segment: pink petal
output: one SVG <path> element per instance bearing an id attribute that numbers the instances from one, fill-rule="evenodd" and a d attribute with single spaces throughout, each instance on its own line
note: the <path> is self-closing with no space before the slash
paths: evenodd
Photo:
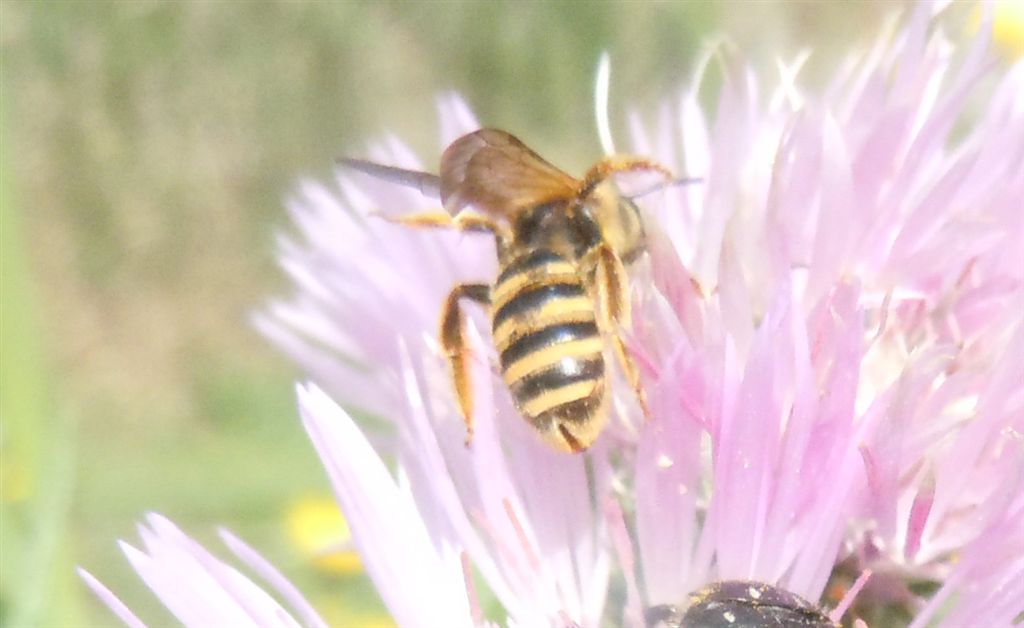
<path id="1" fill-rule="evenodd" d="M 396 482 L 351 418 L 314 385 L 298 388 L 300 409 L 304 424 L 325 466 L 342 509 L 352 529 L 354 544 L 359 551 L 368 573 L 389 610 L 398 623 L 404 626 L 471 626 L 471 611 L 464 586 L 457 548 L 445 545 L 435 546 L 425 528 L 408 491 Z"/>
<path id="2" fill-rule="evenodd" d="M 100 600 L 107 605 L 114 614 L 130 628 L 145 628 L 145 624 L 114 594 L 105 586 L 91 574 L 82 568 L 77 568 L 78 574 Z"/>

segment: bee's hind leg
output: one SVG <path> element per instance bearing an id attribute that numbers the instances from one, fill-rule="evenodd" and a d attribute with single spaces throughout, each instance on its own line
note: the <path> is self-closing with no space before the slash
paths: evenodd
<path id="1" fill-rule="evenodd" d="M 460 284 L 453 288 L 443 306 L 441 319 L 440 338 L 442 348 L 448 361 L 459 408 L 467 429 L 466 444 L 470 443 L 473 433 L 473 409 L 472 388 L 468 366 L 470 357 L 465 331 L 465 321 L 460 304 L 461 299 L 467 298 L 485 305 L 490 305 L 490 287 L 485 284 Z"/>
<path id="2" fill-rule="evenodd" d="M 468 365 L 470 357 L 465 334 L 465 322 L 460 303 L 465 297 L 484 305 L 490 305 L 490 287 L 485 284 L 461 284 L 454 287 L 446 300 L 441 313 L 440 338 L 441 347 L 448 362 L 458 405 L 467 429 L 466 445 L 470 443 L 473 433 L 473 410 L 472 389 Z M 466 232 L 482 232 L 493 233 L 500 245 L 508 236 L 507 227 L 496 222 L 489 217 L 469 212 L 461 212 L 453 216 L 444 211 L 428 211 L 391 217 L 375 214 L 389 222 L 415 228 L 448 228 Z"/>
<path id="3" fill-rule="evenodd" d="M 645 392 L 641 384 L 639 370 L 627 350 L 621 334 L 621 329 L 628 329 L 631 325 L 631 305 L 628 278 L 622 261 L 608 245 L 601 245 L 590 252 L 586 263 L 592 269 L 597 305 L 598 322 L 611 343 L 612 348 L 628 382 L 633 390 L 645 418 L 651 418 Z"/>

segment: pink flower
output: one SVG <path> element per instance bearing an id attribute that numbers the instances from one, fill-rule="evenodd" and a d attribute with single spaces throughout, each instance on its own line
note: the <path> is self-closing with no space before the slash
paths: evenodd
<path id="1" fill-rule="evenodd" d="M 122 541 L 120 545 L 132 567 L 177 619 L 187 626 L 327 626 L 302 596 L 276 569 L 245 543 L 227 531 L 220 531 L 221 538 L 237 558 L 263 579 L 291 608 L 291 613 L 242 573 L 215 557 L 162 516 L 151 513 L 147 518 L 148 526 L 138 526 L 146 550 L 138 549 Z M 87 571 L 79 569 L 80 575 L 97 596 L 127 625 L 137 627 L 145 625 L 108 589 Z"/>
<path id="2" fill-rule="evenodd" d="M 910 615 L 915 626 L 1008 625 L 1024 607 L 1024 491 L 1024 211 L 1024 66 L 1003 67 L 989 60 L 984 33 L 960 48 L 943 38 L 933 6 L 920 4 L 903 28 L 847 62 L 820 93 L 802 90 L 786 66 L 780 84 L 763 94 L 754 73 L 724 49 L 708 52 L 678 102 L 664 106 L 653 124 L 631 116 L 632 149 L 703 181 L 643 196 L 650 255 L 634 267 L 634 326 L 625 333 L 642 370 L 653 418 L 645 422 L 626 385 L 617 386 L 612 423 L 585 456 L 548 449 L 518 415 L 497 376 L 485 312 L 473 312 L 470 326 L 476 431 L 469 449 L 436 338 L 439 307 L 453 284 L 492 281 L 497 272 L 492 242 L 488 237 L 404 228 L 376 218 L 436 207 L 435 199 L 349 171 L 338 172 L 337 190 L 307 182 L 289 205 L 298 233 L 280 240 L 280 260 L 296 290 L 257 316 L 256 326 L 304 367 L 316 383 L 299 387 L 299 406 L 368 570 L 390 612 L 401 625 L 642 626 L 646 606 L 685 603 L 687 594 L 717 580 L 762 580 L 816 602 L 846 572 L 875 572 L 852 612 L 882 625 Z M 441 99 L 440 147 L 479 126 L 463 102 L 450 94 Z M 381 163 L 424 169 L 408 148 L 391 138 L 370 147 L 366 156 Z M 714 62 L 724 77 L 713 113 L 700 108 L 705 71 Z M 485 618 L 475 591 L 489 589 L 504 610 Z M 374 429 L 360 425 L 331 398 L 385 422 Z M 936 583 L 939 591 L 926 600 L 911 593 L 910 583 L 923 579 Z"/>

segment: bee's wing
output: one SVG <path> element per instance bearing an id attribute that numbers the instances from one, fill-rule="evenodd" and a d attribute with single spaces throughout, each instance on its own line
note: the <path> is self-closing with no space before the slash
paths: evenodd
<path id="1" fill-rule="evenodd" d="M 439 198 L 441 183 L 439 177 L 429 173 L 404 169 L 353 158 L 337 158 L 338 164 L 356 171 L 390 182 L 418 189 L 424 196 L 432 198 Z"/>
<path id="2" fill-rule="evenodd" d="M 522 209 L 546 202 L 573 198 L 579 189 L 580 182 L 547 162 L 515 137 L 503 131 L 491 129 L 481 129 L 459 138 L 446 149 L 441 159 L 440 176 L 440 195 L 445 208 L 453 215 L 470 204 L 482 212 L 496 217 L 509 218 Z"/>

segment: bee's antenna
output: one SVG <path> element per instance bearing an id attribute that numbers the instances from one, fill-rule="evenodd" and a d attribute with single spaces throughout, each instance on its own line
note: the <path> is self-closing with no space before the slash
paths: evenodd
<path id="1" fill-rule="evenodd" d="M 398 184 L 417 189 L 424 196 L 436 199 L 440 197 L 440 178 L 436 175 L 428 173 L 379 164 L 361 159 L 342 157 L 335 160 L 338 165 L 385 181 Z"/>
<path id="2" fill-rule="evenodd" d="M 704 182 L 703 177 L 680 177 L 665 181 L 661 181 L 652 185 L 649 187 L 627 197 L 630 201 L 669 187 L 673 187 L 683 185 L 695 184 Z"/>

